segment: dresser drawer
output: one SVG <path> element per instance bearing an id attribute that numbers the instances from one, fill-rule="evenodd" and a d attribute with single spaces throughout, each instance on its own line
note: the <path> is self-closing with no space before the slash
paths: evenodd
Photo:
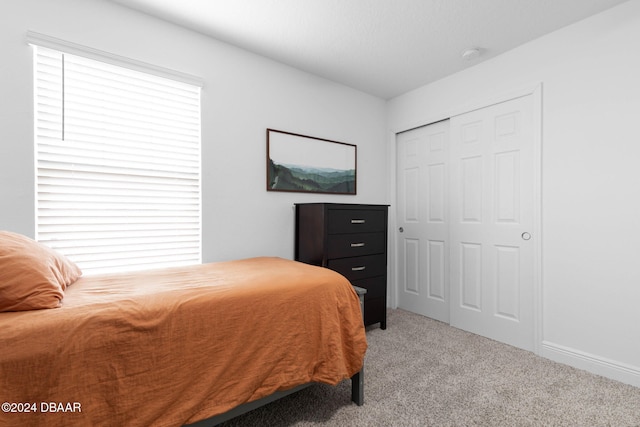
<path id="1" fill-rule="evenodd" d="M 381 323 L 381 328 L 386 329 L 386 298 L 374 298 L 372 299 L 366 300 L 365 305 L 364 321 L 365 325 L 373 324 L 379 322 Z"/>
<path id="2" fill-rule="evenodd" d="M 378 276 L 374 277 L 352 281 L 352 285 L 355 286 L 366 289 L 368 291 L 365 295 L 365 301 L 374 298 L 382 298 L 386 297 L 386 276 Z"/>
<path id="3" fill-rule="evenodd" d="M 386 249 L 386 241 L 384 232 L 378 232 L 376 233 L 335 234 L 328 236 L 327 246 L 328 250 L 327 255 L 329 259 L 360 256 L 381 253 L 385 253 Z"/>
<path id="4" fill-rule="evenodd" d="M 386 230 L 386 214 L 384 210 L 368 210 L 330 209 L 328 212 L 328 234 L 373 232 Z"/>
<path id="5" fill-rule="evenodd" d="M 386 276 L 386 254 L 379 254 L 359 257 L 335 259 L 329 260 L 327 264 L 327 267 L 340 273 L 352 282 L 370 277 L 381 276 Z"/>

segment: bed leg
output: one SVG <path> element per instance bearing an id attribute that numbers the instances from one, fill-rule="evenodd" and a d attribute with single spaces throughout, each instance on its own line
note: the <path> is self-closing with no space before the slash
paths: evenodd
<path id="1" fill-rule="evenodd" d="M 363 368 L 357 373 L 351 377 L 352 387 L 352 400 L 357 406 L 362 406 L 364 402 L 364 370 Z"/>

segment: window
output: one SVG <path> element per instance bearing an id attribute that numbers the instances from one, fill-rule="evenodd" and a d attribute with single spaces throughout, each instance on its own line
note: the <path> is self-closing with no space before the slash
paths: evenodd
<path id="1" fill-rule="evenodd" d="M 120 66 L 35 45 L 34 49 L 36 196 L 36 239 L 66 255 L 78 264 L 86 275 L 99 273 L 196 264 L 201 262 L 200 117 L 200 90 L 199 86 Z"/>

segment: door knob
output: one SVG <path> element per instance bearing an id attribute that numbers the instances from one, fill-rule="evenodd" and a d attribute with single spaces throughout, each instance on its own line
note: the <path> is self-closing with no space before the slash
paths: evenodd
<path id="1" fill-rule="evenodd" d="M 526 241 L 531 239 L 532 236 L 531 235 L 529 232 L 523 232 L 521 235 L 522 239 Z"/>
<path id="2" fill-rule="evenodd" d="M 401 234 L 404 230 L 403 227 L 399 227 L 399 231 Z"/>

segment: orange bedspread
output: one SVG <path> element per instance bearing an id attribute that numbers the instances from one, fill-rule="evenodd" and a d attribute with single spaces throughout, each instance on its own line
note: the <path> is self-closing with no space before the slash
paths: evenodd
<path id="1" fill-rule="evenodd" d="M 350 377 L 361 369 L 367 345 L 357 295 L 344 277 L 330 270 L 279 258 L 253 258 L 249 259 L 138 273 L 98 276 L 82 278 L 66 290 L 62 308 L 57 309 L 0 313 L 0 402 L 16 403 L 22 413 L 0 412 L 0 425 L 95 426 L 177 426 L 198 421 L 224 412 L 242 403 L 308 382 L 337 383 Z"/>

